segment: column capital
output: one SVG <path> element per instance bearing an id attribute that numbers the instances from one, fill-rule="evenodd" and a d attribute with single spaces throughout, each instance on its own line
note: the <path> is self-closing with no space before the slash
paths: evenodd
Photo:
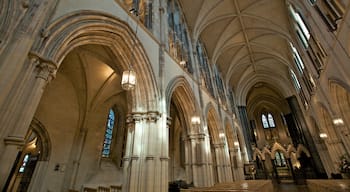
<path id="1" fill-rule="evenodd" d="M 48 82 L 49 82 L 53 79 L 54 79 L 58 68 L 58 64 L 53 61 L 49 59 L 39 55 L 39 54 L 34 52 L 30 52 L 28 56 L 31 60 L 32 61 L 31 63 L 35 65 L 35 66 L 38 70 L 36 77 L 44 80 Z"/>
<path id="2" fill-rule="evenodd" d="M 223 148 L 225 145 L 225 143 L 221 142 L 222 143 L 217 143 L 213 144 L 213 147 L 216 148 Z"/>
<path id="3" fill-rule="evenodd" d="M 126 123 L 133 123 L 137 122 L 142 121 L 156 122 L 157 121 L 161 118 L 162 114 L 160 112 L 156 111 L 150 111 L 146 112 L 133 112 L 127 115 Z M 167 122 L 168 124 L 168 121 Z"/>

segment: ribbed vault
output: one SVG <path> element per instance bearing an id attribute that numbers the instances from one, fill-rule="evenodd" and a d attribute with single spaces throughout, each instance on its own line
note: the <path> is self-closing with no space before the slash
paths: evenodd
<path id="1" fill-rule="evenodd" d="M 255 83 L 260 82 L 265 82 L 270 83 L 277 87 L 284 97 L 292 94 L 286 87 L 290 88 L 288 68 L 292 60 L 290 54 L 289 41 L 291 41 L 290 31 L 292 31 L 288 16 L 286 1 L 275 0 L 180 0 L 188 26 L 195 40 L 200 39 L 203 43 L 207 52 L 211 64 L 217 64 L 220 71 L 226 83 L 235 91 L 238 99 L 242 93 L 246 97 L 248 92 Z M 273 84 L 276 80 L 280 83 Z M 254 83 L 248 82 L 254 79 Z M 270 77 L 274 77 L 272 82 Z M 241 100 L 242 104 L 246 102 Z"/>

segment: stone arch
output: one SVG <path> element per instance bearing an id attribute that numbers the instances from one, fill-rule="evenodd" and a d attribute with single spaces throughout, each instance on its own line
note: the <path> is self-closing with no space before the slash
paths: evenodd
<path id="1" fill-rule="evenodd" d="M 276 142 L 275 142 L 271 149 L 271 155 L 270 153 L 271 159 L 275 159 L 275 153 L 278 151 L 282 153 L 284 153 L 282 154 L 286 157 L 284 158 L 289 158 L 289 155 L 286 150 L 280 143 Z"/>
<path id="2" fill-rule="evenodd" d="M 350 116 L 350 86 L 340 81 L 334 80 L 330 80 L 329 85 L 329 89 L 332 103 L 334 103 L 334 111 L 335 109 L 337 115 L 341 116 L 344 121 L 348 121 L 348 118 L 345 118 Z M 345 124 L 346 124 L 350 123 L 350 122 L 346 122 Z"/>
<path id="3" fill-rule="evenodd" d="M 38 119 L 34 118 L 33 117 L 32 123 L 31 121 L 29 132 L 34 131 L 40 139 L 41 140 L 40 147 L 41 151 L 40 152 L 40 156 L 39 160 L 42 161 L 48 161 L 50 157 L 51 149 L 51 141 L 48 133 L 44 126 Z"/>
<path id="4" fill-rule="evenodd" d="M 166 100 L 166 111 L 172 122 L 169 129 L 169 138 L 167 142 L 169 143 L 169 149 L 168 151 L 170 159 L 169 162 L 169 181 L 184 180 L 188 183 L 194 182 L 195 183 L 197 182 L 193 175 L 194 169 L 190 166 L 192 162 L 193 163 L 191 158 L 194 152 L 195 154 L 198 147 L 197 143 L 194 149 L 191 144 L 188 140 L 190 134 L 198 132 L 197 126 L 191 126 L 191 118 L 195 111 L 197 104 L 196 99 L 194 95 L 190 85 L 186 79 L 182 76 L 177 76 L 171 80 L 168 85 L 165 92 Z"/>
<path id="5" fill-rule="evenodd" d="M 41 58 L 54 65 L 58 68 L 67 54 L 75 48 L 82 45 L 91 44 L 103 45 L 111 49 L 114 55 L 118 56 L 120 62 L 118 66 L 110 66 L 115 70 L 123 71 L 129 68 L 129 55 L 133 52 L 135 64 L 131 67 L 136 71 L 138 84 L 134 91 L 129 92 L 132 102 L 129 103 L 129 112 L 134 111 L 142 111 L 156 109 L 158 103 L 149 101 L 155 101 L 159 94 L 157 89 L 154 75 L 148 58 L 138 38 L 128 24 L 108 14 L 95 11 L 80 11 L 78 12 L 73 12 L 59 18 L 50 24 L 42 33 L 43 38 L 36 42 L 33 50 L 30 54 Z M 148 103 L 146 107 L 140 105 Z"/>
<path id="6" fill-rule="evenodd" d="M 257 148 L 255 148 L 253 152 L 253 157 L 252 157 L 255 162 L 256 158 L 257 157 L 258 157 L 260 161 L 261 160 L 265 160 L 265 157 L 263 157 L 262 152 Z"/>
<path id="7" fill-rule="evenodd" d="M 229 149 L 233 149 L 235 147 L 234 144 L 235 139 L 234 138 L 234 134 L 233 129 L 230 122 L 228 118 L 225 118 L 225 131 L 227 142 Z"/>
<path id="8" fill-rule="evenodd" d="M 209 103 L 206 108 L 205 112 L 207 119 L 207 123 L 209 134 L 214 144 L 215 143 L 220 143 L 220 139 L 219 135 L 221 128 L 219 119 L 216 111 L 214 108 L 212 103 Z"/>
<path id="9" fill-rule="evenodd" d="M 301 153 L 305 153 L 307 157 L 311 157 L 311 155 L 309 151 L 304 145 L 300 144 L 299 143 L 297 149 L 296 154 L 296 156 L 298 159 L 301 155 Z"/>
<path id="10" fill-rule="evenodd" d="M 165 95 L 166 95 L 166 106 L 167 106 L 166 110 L 169 115 L 170 113 L 171 99 L 174 98 L 176 102 L 178 109 L 180 109 L 183 115 L 184 121 L 185 122 L 187 127 L 190 127 L 190 119 L 193 114 L 197 111 L 198 105 L 196 101 L 196 99 L 193 93 L 190 85 L 186 79 L 182 76 L 178 76 L 171 80 L 167 87 Z"/>

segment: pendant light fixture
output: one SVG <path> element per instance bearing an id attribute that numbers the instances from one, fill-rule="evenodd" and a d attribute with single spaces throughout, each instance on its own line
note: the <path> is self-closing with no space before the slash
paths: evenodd
<path id="1" fill-rule="evenodd" d="M 135 48 L 135 42 L 133 42 L 133 47 L 131 51 L 131 55 L 129 64 L 128 69 L 123 72 L 122 76 L 121 85 L 124 90 L 129 91 L 133 90 L 135 88 L 136 84 L 136 73 L 133 69 L 132 66 L 132 62 L 134 62 L 134 56 L 133 52 Z M 135 15 L 137 19 L 136 23 L 135 36 L 137 39 L 138 21 L 139 23 L 138 12 L 135 8 L 130 9 L 130 13 Z"/>

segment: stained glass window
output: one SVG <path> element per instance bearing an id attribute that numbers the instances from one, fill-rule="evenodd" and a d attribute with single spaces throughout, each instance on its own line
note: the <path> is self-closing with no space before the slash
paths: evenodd
<path id="1" fill-rule="evenodd" d="M 104 141 L 103 146 L 102 157 L 109 157 L 110 153 L 112 138 L 114 125 L 115 117 L 114 111 L 111 108 L 108 115 L 106 126 L 106 129 Z"/>
<path id="2" fill-rule="evenodd" d="M 27 154 L 23 157 L 25 158 L 23 159 L 21 167 L 19 168 L 19 172 L 22 173 L 23 173 L 28 162 L 29 158 L 29 154 Z"/>
<path id="3" fill-rule="evenodd" d="M 269 128 L 269 125 L 267 120 L 266 115 L 262 114 L 262 118 L 261 116 L 262 120 L 262 123 L 264 128 Z"/>
<path id="4" fill-rule="evenodd" d="M 275 124 L 274 119 L 271 113 L 268 114 L 268 119 L 269 127 L 275 127 Z"/>
<path id="5" fill-rule="evenodd" d="M 295 87 L 298 93 L 299 91 L 300 93 L 301 87 L 301 86 L 299 82 L 295 73 L 293 72 L 295 71 L 290 70 L 291 76 Z"/>

